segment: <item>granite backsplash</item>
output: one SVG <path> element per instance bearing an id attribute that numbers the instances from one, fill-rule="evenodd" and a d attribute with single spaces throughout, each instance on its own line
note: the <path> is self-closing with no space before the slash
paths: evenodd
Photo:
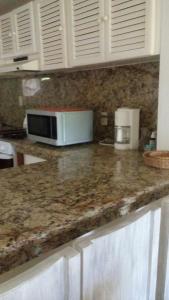
<path id="1" fill-rule="evenodd" d="M 95 139 L 102 139 L 106 137 L 112 137 L 113 133 L 114 119 L 114 111 L 119 107 L 127 106 L 133 108 L 141 108 L 141 133 L 143 136 L 156 127 L 157 114 L 158 96 L 159 66 L 157 61 L 152 63 L 145 63 L 133 65 L 110 68 L 71 72 L 50 74 L 51 81 L 41 81 L 41 88 L 33 97 L 23 97 L 23 107 L 19 106 L 18 98 L 23 95 L 21 78 L 15 79 L 0 79 L 0 120 L 12 125 L 21 126 L 24 118 L 26 108 L 35 107 L 40 105 L 59 106 L 80 106 L 93 109 L 95 113 L 94 131 Z M 108 126 L 103 126 L 100 124 L 101 112 L 108 112 Z"/>

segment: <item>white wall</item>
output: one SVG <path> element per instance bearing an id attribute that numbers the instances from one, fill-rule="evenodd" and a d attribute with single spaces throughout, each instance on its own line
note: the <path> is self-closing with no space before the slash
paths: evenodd
<path id="1" fill-rule="evenodd" d="M 161 40 L 160 69 L 159 92 L 158 116 L 157 133 L 157 149 L 160 150 L 169 150 L 169 0 L 161 0 L 162 7 L 161 28 Z"/>

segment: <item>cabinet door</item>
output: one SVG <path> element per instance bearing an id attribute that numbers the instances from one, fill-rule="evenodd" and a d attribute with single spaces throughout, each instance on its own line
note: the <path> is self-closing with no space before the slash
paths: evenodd
<path id="1" fill-rule="evenodd" d="M 71 66 L 85 65 L 97 63 L 104 61 L 104 0 L 67 0 L 67 6 L 68 44 L 69 62 Z"/>
<path id="2" fill-rule="evenodd" d="M 162 206 L 162 210 L 161 221 L 159 250 L 158 269 L 157 283 L 156 298 L 157 300 L 159 299 L 168 300 L 169 298 L 169 197 L 165 197 L 163 201 Z"/>
<path id="3" fill-rule="evenodd" d="M 128 218 L 128 224 L 121 224 L 108 228 L 97 234 L 95 238 L 90 238 L 90 240 L 83 241 L 77 246 L 80 251 L 81 248 L 82 262 L 82 290 L 83 300 L 113 300 L 111 299 L 120 300 L 146 300 L 148 299 L 155 300 L 155 296 L 157 275 L 158 247 L 159 241 L 160 222 L 161 208 L 148 212 L 142 216 L 135 220 Z"/>
<path id="4" fill-rule="evenodd" d="M 125 59 L 144 56 L 153 54 L 153 36 L 152 36 L 154 32 L 153 27 L 155 22 L 157 23 L 158 19 L 154 20 L 155 16 L 155 3 L 158 1 L 146 0 L 105 0 L 105 12 L 107 19 L 105 23 L 105 42 L 106 60 L 109 61 L 121 59 Z"/>
<path id="5" fill-rule="evenodd" d="M 67 63 L 66 42 L 66 37 L 65 18 L 64 1 L 60 0 L 40 0 L 37 2 L 38 8 L 38 20 L 39 24 L 38 25 L 39 31 L 40 43 L 41 63 L 42 69 L 55 69 L 62 68 L 66 67 Z"/>
<path id="6" fill-rule="evenodd" d="M 8 14 L 6 14 L 0 17 L 0 50 L 1 58 L 5 58 L 10 57 L 14 54 L 15 50 L 14 38 L 13 29 L 13 21 L 12 14 L 10 13 Z"/>
<path id="7" fill-rule="evenodd" d="M 80 254 L 73 250 L 70 246 L 60 253 L 57 253 L 48 258 L 26 271 L 6 282 L 0 286 L 0 300 L 63 300 L 67 299 L 72 300 L 80 300 Z"/>
<path id="8" fill-rule="evenodd" d="M 20 7 L 12 12 L 14 18 L 15 26 L 16 47 L 16 55 L 31 54 L 35 52 L 36 50 L 35 32 L 34 15 L 33 3 L 31 2 L 27 4 Z"/>

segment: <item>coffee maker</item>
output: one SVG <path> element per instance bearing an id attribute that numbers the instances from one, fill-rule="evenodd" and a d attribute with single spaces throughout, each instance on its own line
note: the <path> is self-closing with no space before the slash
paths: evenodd
<path id="1" fill-rule="evenodd" d="M 120 108 L 115 111 L 115 143 L 114 145 L 115 149 L 124 150 L 134 150 L 138 149 L 139 143 L 139 125 L 140 113 L 140 109 Z"/>

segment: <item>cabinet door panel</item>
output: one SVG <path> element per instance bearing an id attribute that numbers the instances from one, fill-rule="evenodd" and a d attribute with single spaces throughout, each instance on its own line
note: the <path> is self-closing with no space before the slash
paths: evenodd
<path id="1" fill-rule="evenodd" d="M 29 54 L 34 53 L 36 50 L 35 32 L 34 15 L 33 3 L 32 2 L 20 7 L 13 12 L 15 21 L 16 48 L 16 55 Z"/>
<path id="2" fill-rule="evenodd" d="M 152 7 L 152 0 L 109 0 L 105 2 L 105 9 L 107 16 L 107 22 L 105 22 L 105 29 L 106 41 L 108 41 L 108 45 L 106 47 L 106 60 L 113 60 L 130 58 L 148 55 L 152 54 L 152 26 L 153 22 Z"/>
<path id="3" fill-rule="evenodd" d="M 119 300 L 146 300 L 148 299 L 155 300 L 155 295 L 157 274 L 158 245 L 159 241 L 160 221 L 161 210 L 160 208 L 154 211 L 151 211 L 140 217 L 134 221 L 128 217 L 128 224 L 120 227 L 112 227 L 101 232 L 97 233 L 97 237 L 88 241 L 83 241 L 78 245 L 78 249 L 81 249 L 82 257 L 82 268 L 83 272 L 82 279 L 82 288 L 83 300 L 110 300 L 114 299 Z"/>
<path id="4" fill-rule="evenodd" d="M 67 299 L 72 300 L 80 300 L 80 255 L 74 250 L 70 247 L 67 247 L 60 252 L 48 257 L 48 258 L 23 273 L 20 273 L 19 275 L 5 283 L 0 286 L 0 300 L 63 300 Z"/>
<path id="5" fill-rule="evenodd" d="M 103 21 L 104 13 L 104 1 L 100 0 L 84 0 L 80 1 L 74 0 L 68 0 L 67 3 L 68 35 L 68 41 L 69 49 L 68 47 L 70 66 L 82 65 L 86 65 L 94 63 L 103 62 L 104 60 L 104 19 Z"/>
<path id="6" fill-rule="evenodd" d="M 38 3 L 39 25 L 40 44 L 41 54 L 41 59 L 42 69 L 53 69 L 64 68 L 67 64 L 66 49 L 65 14 L 64 1 L 60 0 L 39 0 Z"/>
<path id="7" fill-rule="evenodd" d="M 0 19 L 0 46 L 1 50 L 0 53 L 2 58 L 8 57 L 12 56 L 15 50 L 14 40 L 13 29 L 13 21 L 12 16 L 9 12 L 9 14 L 3 15 Z"/>
<path id="8" fill-rule="evenodd" d="M 161 227 L 160 230 L 159 255 L 158 262 L 158 272 L 157 280 L 156 299 L 161 299 L 168 300 L 169 298 L 169 197 L 165 197 L 162 203 Z"/>

